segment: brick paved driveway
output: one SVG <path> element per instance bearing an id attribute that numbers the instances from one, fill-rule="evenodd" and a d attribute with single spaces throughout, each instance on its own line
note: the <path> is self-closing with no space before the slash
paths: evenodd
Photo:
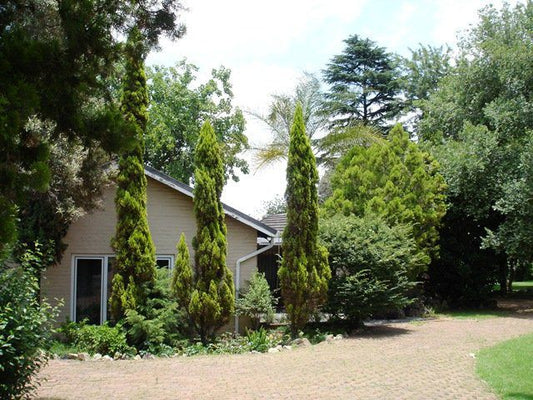
<path id="1" fill-rule="evenodd" d="M 374 328 L 362 336 L 274 354 L 251 354 L 227 356 L 205 356 L 171 359 L 109 362 L 86 362 L 54 360 L 42 371 L 41 376 L 47 378 L 38 393 L 40 399 L 445 399 L 496 399 L 486 384 L 476 377 L 474 353 L 479 349 L 522 334 L 533 332 L 533 314 L 523 314 L 510 317 L 473 320 L 440 319 L 419 323 L 396 323 Z"/>

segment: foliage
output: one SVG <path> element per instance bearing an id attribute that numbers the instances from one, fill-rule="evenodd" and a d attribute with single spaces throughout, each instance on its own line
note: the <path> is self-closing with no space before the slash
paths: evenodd
<path id="1" fill-rule="evenodd" d="M 230 79 L 231 71 L 224 67 L 212 70 L 211 77 L 207 82 L 200 84 L 195 83 L 198 68 L 184 60 L 169 68 L 158 66 L 148 70 L 150 105 L 150 114 L 147 127 L 145 159 L 148 164 L 187 184 L 194 175 L 194 150 L 203 123 L 208 120 L 212 123 L 223 152 L 225 175 L 238 182 L 237 171 L 248 173 L 247 161 L 237 156 L 249 146 L 245 134 L 245 121 L 241 110 L 232 105 L 233 95 Z"/>
<path id="2" fill-rule="evenodd" d="M 274 313 L 274 307 L 277 301 L 273 296 L 270 290 L 270 287 L 263 273 L 255 272 L 248 283 L 248 287 L 244 294 L 239 297 L 236 302 L 236 315 L 244 315 L 251 318 L 251 326 L 253 330 L 258 330 L 261 316 L 264 316 L 267 322 L 272 321 Z"/>
<path id="3" fill-rule="evenodd" d="M 136 347 L 137 350 L 154 354 L 158 354 L 166 352 L 169 348 L 174 347 L 177 342 L 183 338 L 183 335 L 188 334 L 189 328 L 187 318 L 183 311 L 179 309 L 178 304 L 171 293 L 171 279 L 169 271 L 163 268 L 158 268 L 156 272 L 156 281 L 149 295 L 145 305 L 137 310 L 129 310 L 124 321 L 124 328 L 127 334 L 128 343 Z"/>
<path id="4" fill-rule="evenodd" d="M 173 271 L 172 270 L 171 292 L 173 297 L 177 300 L 178 304 L 185 306 L 189 304 L 193 287 L 193 274 L 190 261 L 190 255 L 188 247 L 186 243 L 184 233 L 181 233 L 177 248 L 177 256 Z"/>
<path id="5" fill-rule="evenodd" d="M 531 349 L 533 346 L 533 334 L 529 334 L 517 338 L 506 341 L 495 346 L 483 349 L 476 355 L 477 362 L 476 369 L 477 374 L 493 388 L 502 399 L 527 399 L 533 397 L 533 382 L 531 379 L 531 371 L 533 368 L 533 360 L 530 355 Z"/>
<path id="6" fill-rule="evenodd" d="M 326 95 L 325 110 L 331 118 L 331 125 L 338 127 L 345 127 L 359 122 L 365 125 L 371 124 L 380 127 L 384 127 L 397 116 L 399 109 L 398 97 L 400 90 L 399 73 L 392 56 L 383 48 L 378 46 L 370 40 L 360 38 L 356 35 L 352 35 L 344 41 L 346 46 L 342 54 L 334 56 L 323 72 L 325 81 L 330 85 L 330 90 Z"/>
<path id="7" fill-rule="evenodd" d="M 257 330 L 246 330 L 246 337 L 248 341 L 248 346 L 251 351 L 266 352 L 269 348 L 273 347 L 271 339 L 268 334 L 267 330 L 262 327 Z"/>
<path id="8" fill-rule="evenodd" d="M 454 237 L 443 237 L 450 258 L 447 265 L 439 265 L 438 271 L 460 265 L 470 271 L 469 276 L 486 275 L 483 288 L 489 288 L 497 278 L 503 293 L 510 289 L 515 268 L 529 264 L 533 258 L 532 244 L 531 161 L 531 150 L 533 122 L 531 118 L 532 101 L 530 96 L 533 77 L 530 66 L 533 60 L 533 45 L 530 39 L 533 3 L 528 2 L 514 7 L 505 4 L 500 11 L 488 6 L 480 12 L 480 22 L 468 32 L 461 42 L 461 51 L 452 74 L 441 80 L 438 90 L 422 105 L 424 116 L 420 123 L 420 136 L 427 142 L 441 164 L 450 188 L 450 200 L 455 213 L 454 226 L 447 227 L 447 234 L 461 236 L 470 243 L 469 250 L 487 255 L 488 264 L 472 263 L 470 252 L 457 252 L 453 247 Z M 464 220 L 472 234 L 466 238 L 463 234 Z M 465 290 L 471 282 L 465 280 Z"/>
<path id="9" fill-rule="evenodd" d="M 287 188 L 286 192 L 287 206 L 287 225 L 283 233 L 284 254 L 278 273 L 280 280 L 282 295 L 293 335 L 307 323 L 310 315 L 326 300 L 328 281 L 331 275 L 327 260 L 327 252 L 325 248 L 317 243 L 318 223 L 318 198 L 316 186 L 318 182 L 318 175 L 309 140 L 305 132 L 302 109 L 298 104 L 290 136 L 290 144 L 287 171 Z"/>
<path id="10" fill-rule="evenodd" d="M 138 30 L 133 30 L 128 38 L 126 71 L 122 99 L 122 109 L 126 120 L 130 125 L 132 135 L 136 142 L 135 148 L 120 157 L 115 202 L 117 217 L 116 233 L 111 244 L 116 254 L 115 271 L 112 283 L 112 292 L 109 302 L 112 317 L 117 321 L 125 315 L 127 310 L 135 310 L 146 302 L 148 293 L 155 280 L 155 251 L 148 224 L 146 209 L 147 196 L 146 191 L 147 181 L 144 173 L 143 156 L 143 136 L 146 129 L 146 125 L 148 98 L 146 90 L 146 79 L 143 66 L 145 54 Z"/>
<path id="11" fill-rule="evenodd" d="M 175 20 L 180 6 L 177 1 L 158 2 L 151 0 L 125 2 L 93 0 L 75 1 L 8 0 L 2 3 L 0 11 L 0 125 L 0 146 L 3 150 L 0 159 L 0 251 L 5 250 L 6 245 L 14 241 L 16 234 L 15 218 L 18 206 L 23 205 L 28 192 L 38 192 L 46 190 L 50 178 L 49 159 L 49 146 L 41 135 L 27 127 L 30 118 L 37 115 L 41 120 L 52 123 L 52 138 L 64 133 L 69 140 L 78 138 L 85 147 L 100 146 L 109 152 L 128 147 L 128 137 L 123 135 L 126 128 L 121 114 L 110 93 L 109 77 L 113 74 L 115 62 L 122 56 L 120 38 L 134 25 L 140 25 L 148 48 L 156 45 L 160 34 L 167 33 L 171 38 L 179 37 L 185 30 Z"/>
<path id="12" fill-rule="evenodd" d="M 255 117 L 267 125 L 274 136 L 272 142 L 265 146 L 259 149 L 255 156 L 255 161 L 259 169 L 280 160 L 286 160 L 289 152 L 290 132 L 297 104 L 301 104 L 302 108 L 305 130 L 313 145 L 318 142 L 312 139 L 327 127 L 328 121 L 328 117 L 322 112 L 324 96 L 320 88 L 320 81 L 313 75 L 309 74 L 305 74 L 295 87 L 294 94 L 280 94 L 272 95 L 272 101 L 269 106 L 269 111 L 267 115 L 263 115 L 256 113 L 250 113 Z"/>
<path id="13" fill-rule="evenodd" d="M 38 246 L 36 251 L 27 251 L 22 258 L 21 266 L 16 265 L 10 261 L 3 261 L 0 268 L 0 397 L 4 399 L 17 398 L 22 398 L 35 389 L 37 384 L 33 377 L 47 361 L 46 355 L 40 350 L 44 345 L 51 330 L 51 323 L 56 311 L 51 309 L 45 301 L 40 302 L 38 297 L 39 289 L 38 282 L 32 270 L 33 266 L 37 263 L 41 256 Z"/>
<path id="14" fill-rule="evenodd" d="M 52 256 L 48 264 L 43 265 L 43 269 L 60 261 L 66 246 L 62 241 L 71 223 L 100 205 L 101 194 L 109 177 L 109 170 L 104 168 L 104 164 L 109 162 L 109 155 L 95 144 L 84 144 L 77 138 L 69 139 L 64 133 L 52 136 L 50 124 L 45 124 L 33 116 L 25 127 L 37 132 L 49 146 L 50 156 L 48 163 L 51 174 L 48 189 L 44 192 L 30 190 L 25 201 L 19 210 L 18 229 L 18 239 L 16 247 L 16 256 L 24 253 L 25 248 L 34 248 L 36 242 L 41 243 L 41 251 Z"/>
<path id="15" fill-rule="evenodd" d="M 280 214 L 286 213 L 287 209 L 287 205 L 284 197 L 280 195 L 276 195 L 274 198 L 268 201 L 264 201 L 262 204 L 264 209 L 264 217 L 269 215 Z"/>
<path id="16" fill-rule="evenodd" d="M 361 325 L 364 319 L 377 313 L 392 309 L 399 309 L 410 303 L 406 292 L 414 285 L 409 279 L 414 271 L 418 271 L 424 263 L 423 256 L 419 253 L 416 243 L 411 236 L 410 227 L 399 224 L 390 226 L 378 216 L 366 215 L 362 217 L 336 215 L 320 222 L 320 238 L 329 250 L 329 263 L 332 270 L 332 278 L 330 282 L 329 298 L 326 310 L 337 316 L 342 316 L 355 326 Z"/>
<path id="17" fill-rule="evenodd" d="M 75 338 L 74 343 L 80 350 L 85 351 L 91 354 L 99 353 L 103 355 L 108 355 L 112 356 L 117 352 L 124 354 L 131 352 L 132 350 L 128 345 L 126 341 L 126 336 L 120 325 L 112 327 L 105 324 L 103 325 L 84 325 L 75 331 Z"/>
<path id="18" fill-rule="evenodd" d="M 362 216 L 369 215 L 379 215 L 391 226 L 401 224 L 410 227 L 410 234 L 415 241 L 419 252 L 424 261 L 418 268 L 409 271 L 409 279 L 414 279 L 429 263 L 431 257 L 435 257 L 438 251 L 438 227 L 441 219 L 445 213 L 444 192 L 446 187 L 443 178 L 439 173 L 439 166 L 431 156 L 409 140 L 407 133 L 398 124 L 391 131 L 386 141 L 376 143 L 368 147 L 358 146 L 349 151 L 339 163 L 332 178 L 333 195 L 324 202 L 325 214 L 331 216 L 337 214 Z"/>
<path id="19" fill-rule="evenodd" d="M 413 113 L 415 114 L 410 121 L 410 125 L 414 125 L 414 129 L 417 130 L 417 126 L 419 121 L 423 116 L 420 108 L 437 89 L 440 80 L 451 72 L 451 49 L 446 46 L 434 47 L 421 45 L 415 50 L 410 49 L 411 54 L 410 58 L 401 59 L 402 81 L 401 85 L 406 98 L 405 104 L 403 105 L 405 114 Z"/>
<path id="20" fill-rule="evenodd" d="M 212 337 L 216 330 L 229 321 L 229 317 L 234 311 L 234 287 L 232 274 L 226 265 L 226 254 L 227 250 L 225 217 L 220 198 L 225 181 L 221 150 L 218 144 L 216 136 L 210 124 L 206 121 L 202 128 L 195 151 L 195 167 L 194 208 L 197 232 L 193 240 L 193 247 L 195 251 L 195 269 L 194 282 L 189 304 L 179 304 L 187 309 L 194 327 L 204 344 Z"/>

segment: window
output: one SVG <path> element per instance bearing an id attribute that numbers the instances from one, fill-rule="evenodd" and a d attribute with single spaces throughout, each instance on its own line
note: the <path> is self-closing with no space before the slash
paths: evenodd
<path id="1" fill-rule="evenodd" d="M 71 298 L 71 320 L 78 322 L 87 319 L 90 324 L 101 324 L 110 318 L 108 303 L 111 293 L 112 285 L 112 281 L 115 269 L 114 267 L 116 259 L 114 255 L 106 256 L 74 256 L 73 260 Z M 157 267 L 172 269 L 174 256 L 170 255 L 156 256 Z"/>
<path id="2" fill-rule="evenodd" d="M 156 263 L 158 268 L 165 268 L 172 269 L 173 267 L 173 256 L 156 256 Z"/>

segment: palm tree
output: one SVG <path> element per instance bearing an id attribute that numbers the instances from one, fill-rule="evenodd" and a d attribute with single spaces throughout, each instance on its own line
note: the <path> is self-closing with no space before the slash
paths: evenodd
<path id="1" fill-rule="evenodd" d="M 306 134 L 310 137 L 313 152 L 317 160 L 317 164 L 333 167 L 336 161 L 346 151 L 356 145 L 370 145 L 376 141 L 381 140 L 383 136 L 378 128 L 360 123 L 328 131 L 331 122 L 328 114 L 324 112 L 324 95 L 321 89 L 320 80 L 313 75 L 306 73 L 296 86 L 294 94 L 281 94 L 273 95 L 268 114 L 266 115 L 250 112 L 254 117 L 267 124 L 273 134 L 273 140 L 264 147 L 256 148 L 255 161 L 257 169 L 270 165 L 278 161 L 287 159 L 289 144 L 289 134 L 297 104 L 301 103 Z"/>

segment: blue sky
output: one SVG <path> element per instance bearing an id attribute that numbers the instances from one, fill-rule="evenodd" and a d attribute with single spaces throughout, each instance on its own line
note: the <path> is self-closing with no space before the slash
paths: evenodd
<path id="1" fill-rule="evenodd" d="M 319 74 L 333 56 L 342 52 L 344 39 L 353 34 L 369 38 L 388 50 L 406 56 L 410 55 L 409 48 L 417 48 L 419 44 L 455 46 L 458 33 L 477 21 L 477 10 L 491 3 L 499 8 L 503 1 L 459 0 L 274 0 L 260 2 L 247 0 L 184 0 L 183 4 L 189 9 L 181 14 L 188 31 L 185 37 L 175 42 L 162 41 L 162 51 L 149 54 L 148 64 L 171 65 L 184 58 L 200 67 L 200 81 L 209 76 L 211 69 L 223 65 L 232 70 L 232 82 L 235 96 L 234 103 L 245 111 L 265 112 L 272 94 L 290 92 L 304 71 Z M 256 171 L 251 162 L 251 174 L 242 177 L 239 183 L 229 182 L 224 190 L 223 201 L 256 217 L 261 216 L 263 202 L 283 193 L 285 188 L 285 166 L 282 162 L 267 169 Z M 248 141 L 256 146 L 267 142 L 270 136 L 267 128 L 250 116 L 246 116 Z M 244 158 L 252 161 L 253 153 L 248 151 Z M 518 1 L 509 1 L 512 5 Z"/>

